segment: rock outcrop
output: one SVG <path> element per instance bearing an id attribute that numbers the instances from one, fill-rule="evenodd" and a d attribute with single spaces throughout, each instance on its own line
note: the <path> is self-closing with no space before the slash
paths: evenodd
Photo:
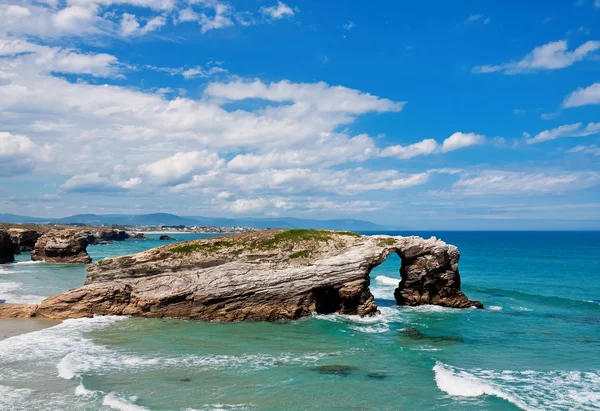
<path id="1" fill-rule="evenodd" d="M 161 235 L 159 238 L 159 240 L 164 241 L 173 241 L 176 239 L 172 237 L 171 237 L 168 235 Z"/>
<path id="2" fill-rule="evenodd" d="M 37 241 L 42 235 L 39 231 L 27 229 L 19 228 L 10 228 L 8 231 L 13 241 L 17 245 L 19 252 L 31 251 L 33 250 Z"/>
<path id="3" fill-rule="evenodd" d="M 50 297 L 28 312 L 32 315 L 57 319 L 84 317 L 95 315 L 130 315 L 144 317 L 174 317 L 223 321 L 296 319 L 316 312 L 367 315 L 377 313 L 377 306 L 369 289 L 369 272 L 385 260 L 388 255 L 395 252 L 402 257 L 402 279 L 396 292 L 397 303 L 404 305 L 435 304 L 451 307 L 482 307 L 481 303 L 469 300 L 460 290 L 460 279 L 457 266 L 459 253 L 455 247 L 434 238 L 427 240 L 417 237 L 363 236 L 354 233 L 307 230 L 264 231 L 197 240 L 167 245 L 133 255 L 103 260 L 88 267 L 85 285 L 56 296 Z M 0 306 L 0 316 L 15 315 L 16 309 Z"/>
<path id="4" fill-rule="evenodd" d="M 144 233 L 136 232 L 129 232 L 127 233 L 130 239 L 141 239 L 145 240 L 149 239 Z"/>
<path id="5" fill-rule="evenodd" d="M 14 257 L 17 247 L 13 240 L 8 232 L 4 230 L 0 230 L 0 264 L 8 263 L 14 261 Z"/>
<path id="6" fill-rule="evenodd" d="M 86 236 L 77 230 L 69 229 L 53 230 L 46 233 L 39 238 L 31 255 L 31 260 L 42 260 L 53 263 L 81 263 L 86 264 L 92 261 L 86 250 L 88 243 Z"/>
<path id="7" fill-rule="evenodd" d="M 127 232 L 122 230 L 112 229 L 106 228 L 108 229 L 104 229 L 90 230 L 82 231 L 81 234 L 87 238 L 88 244 L 100 244 L 117 241 L 123 241 L 129 238 L 131 236 Z"/>

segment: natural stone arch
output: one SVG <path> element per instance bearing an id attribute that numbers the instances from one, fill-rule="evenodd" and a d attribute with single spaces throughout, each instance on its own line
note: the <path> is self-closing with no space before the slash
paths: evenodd
<path id="1" fill-rule="evenodd" d="M 344 232 L 291 230 L 287 231 L 266 231 L 205 239 L 167 245 L 133 255 L 109 259 L 87 266 L 86 285 L 46 299 L 38 306 L 0 305 L 0 316 L 38 316 L 58 319 L 99 315 L 128 315 L 144 317 L 173 317 L 224 321 L 296 319 L 317 312 L 368 315 L 378 312 L 371 290 L 369 273 L 392 253 L 398 253 L 402 259 L 401 280 L 395 293 L 397 302 L 402 305 L 435 304 L 450 307 L 482 307 L 481 303 L 469 300 L 460 290 L 460 278 L 458 272 L 458 249 L 434 238 L 427 240 L 417 237 L 367 236 Z"/>

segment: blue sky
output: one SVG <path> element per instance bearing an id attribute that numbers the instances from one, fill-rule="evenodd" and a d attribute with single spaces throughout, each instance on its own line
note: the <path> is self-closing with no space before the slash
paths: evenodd
<path id="1" fill-rule="evenodd" d="M 514 1 L 343 2 L 298 0 L 251 0 L 226 2 L 218 0 L 49 0 L 45 1 L 6 1 L 0 5 L 0 212 L 53 217 L 82 213 L 133 213 L 170 212 L 182 215 L 237 216 L 290 216 L 312 218 L 361 218 L 384 224 L 423 229 L 600 229 L 600 0 L 542 2 L 537 8 Z"/>

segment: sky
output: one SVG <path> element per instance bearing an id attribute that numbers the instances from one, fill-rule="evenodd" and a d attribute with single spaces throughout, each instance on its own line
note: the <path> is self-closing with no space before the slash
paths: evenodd
<path id="1" fill-rule="evenodd" d="M 4 1 L 0 5 L 0 212 L 42 217 L 60 217 L 82 213 L 172 213 L 185 216 L 356 218 L 392 226 L 426 229 L 600 229 L 600 0 L 546 1 L 524 8 L 522 1 L 439 1 L 415 2 L 350 0 L 343 2 L 327 0 L 76 0 Z"/>

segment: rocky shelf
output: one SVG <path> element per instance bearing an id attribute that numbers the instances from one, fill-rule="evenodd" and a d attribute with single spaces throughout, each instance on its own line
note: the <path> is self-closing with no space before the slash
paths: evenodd
<path id="1" fill-rule="evenodd" d="M 394 294 L 398 305 L 432 304 L 455 308 L 483 307 L 480 302 L 470 300 L 461 292 L 458 268 L 459 253 L 456 247 L 434 238 L 400 237 L 382 235 L 364 236 L 355 233 L 312 230 L 263 231 L 170 244 L 133 255 L 103 260 L 88 266 L 86 281 L 83 286 L 48 298 L 38 305 L 0 304 L 0 317 L 42 317 L 58 319 L 86 317 L 94 315 L 126 315 L 156 318 L 170 317 L 225 321 L 295 319 L 317 313 L 334 313 L 368 315 L 377 313 L 377 306 L 369 289 L 369 272 L 393 253 L 397 253 L 402 261 L 400 272 L 402 279 Z"/>

